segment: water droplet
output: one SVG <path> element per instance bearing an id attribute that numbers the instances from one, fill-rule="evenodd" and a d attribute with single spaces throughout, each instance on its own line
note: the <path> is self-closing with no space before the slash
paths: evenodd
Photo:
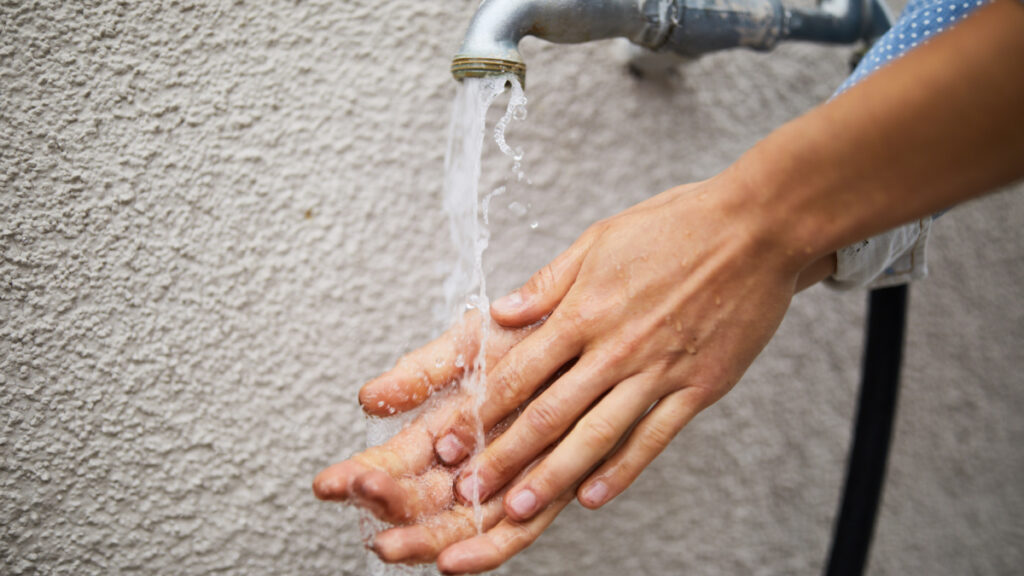
<path id="1" fill-rule="evenodd" d="M 461 368 L 465 366 L 465 360 L 463 355 L 459 354 L 456 358 L 454 366 L 455 365 L 457 368 Z"/>
<path id="2" fill-rule="evenodd" d="M 518 216 L 523 216 L 527 214 L 528 210 L 526 206 L 521 203 L 517 201 L 512 201 L 508 206 L 509 211 Z"/>
<path id="3" fill-rule="evenodd" d="M 539 227 L 539 222 L 535 220 L 534 219 L 529 225 L 530 228 L 534 230 L 538 229 Z"/>
<path id="4" fill-rule="evenodd" d="M 435 367 L 437 368 L 441 368 L 443 367 L 445 363 L 443 358 L 438 356 L 435 360 Z"/>

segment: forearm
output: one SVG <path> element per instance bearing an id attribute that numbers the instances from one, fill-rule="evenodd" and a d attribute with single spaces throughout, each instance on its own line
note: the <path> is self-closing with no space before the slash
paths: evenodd
<path id="1" fill-rule="evenodd" d="M 738 183 L 737 207 L 756 218 L 755 233 L 769 240 L 804 267 L 845 245 L 959 203 L 1024 176 L 1024 7 L 1018 0 L 998 0 L 948 32 L 889 65 L 843 95 L 777 130 L 740 159 L 725 175 Z"/>

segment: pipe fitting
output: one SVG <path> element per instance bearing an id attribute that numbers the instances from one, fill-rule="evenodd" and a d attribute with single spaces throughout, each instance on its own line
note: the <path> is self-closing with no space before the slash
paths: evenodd
<path id="1" fill-rule="evenodd" d="M 788 32 L 788 12 L 778 0 L 679 0 L 678 17 L 665 48 L 683 55 L 691 57 L 728 48 L 741 47 L 762 51 L 771 50 Z"/>
<path id="2" fill-rule="evenodd" d="M 582 43 L 606 38 L 625 37 L 638 44 L 656 49 L 667 39 L 671 20 L 667 15 L 675 3 L 671 0 L 485 0 L 472 19 L 461 48 L 452 61 L 451 72 L 456 79 L 503 74 L 515 74 L 525 84 L 525 63 L 518 49 L 518 44 L 523 37 L 530 35 L 555 43 Z"/>

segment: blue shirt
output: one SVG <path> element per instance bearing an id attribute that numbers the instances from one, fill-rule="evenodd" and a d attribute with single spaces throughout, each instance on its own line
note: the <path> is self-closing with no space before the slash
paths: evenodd
<path id="1" fill-rule="evenodd" d="M 874 288 L 905 283 L 927 275 L 926 245 L 929 233 L 934 217 L 930 216 L 844 248 L 837 251 L 837 269 L 831 280 L 833 285 L 844 287 L 868 286 Z M 890 30 L 875 42 L 852 73 L 836 91 L 833 97 L 847 90 L 886 64 L 897 59 L 958 22 L 989 0 L 910 0 L 900 17 Z"/>

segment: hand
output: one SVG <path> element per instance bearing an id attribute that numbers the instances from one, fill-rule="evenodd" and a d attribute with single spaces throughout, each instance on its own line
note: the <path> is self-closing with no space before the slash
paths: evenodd
<path id="1" fill-rule="evenodd" d="M 528 406 L 514 425 L 475 459 L 473 475 L 461 473 L 457 492 L 493 494 L 540 451 L 558 442 L 548 457 L 506 492 L 504 506 L 511 519 L 530 518 L 581 477 L 577 495 L 583 506 L 596 508 L 622 492 L 693 416 L 729 391 L 776 330 L 795 290 L 827 275 L 836 249 L 1024 178 L 1024 107 L 1019 106 L 1024 89 L 1023 60 L 998 57 L 1024 48 L 1024 9 L 1018 1 L 997 0 L 950 30 L 875 73 L 871 79 L 771 133 L 721 175 L 709 181 L 671 190 L 591 229 L 518 292 L 492 304 L 492 316 L 501 324 L 515 327 L 550 315 L 543 325 L 506 355 L 491 372 L 482 414 L 485 427 L 528 398 L 559 369 L 572 361 L 576 363 Z M 463 410 L 455 415 L 434 447 L 445 462 L 460 462 L 472 444 Z"/>
<path id="2" fill-rule="evenodd" d="M 385 444 L 371 448 L 321 472 L 313 482 L 314 493 L 320 499 L 353 503 L 370 511 L 379 519 L 398 526 L 377 534 L 370 546 L 386 562 L 418 563 L 437 560 L 440 568 L 447 573 L 477 572 L 492 569 L 533 542 L 572 498 L 572 490 L 568 491 L 545 513 L 523 524 L 504 518 L 500 492 L 482 504 L 482 525 L 486 532 L 478 535 L 472 506 L 454 502 L 452 486 L 458 470 L 445 466 L 435 459 L 433 445 L 438 428 L 447 421 L 466 398 L 466 392 L 452 391 L 447 395 L 437 394 L 433 405 Z M 368 412 L 382 414 L 406 410 L 425 400 L 431 391 L 446 387 L 464 373 L 464 367 L 454 361 L 459 354 L 471 360 L 479 346 L 479 314 L 469 314 L 465 320 L 439 339 L 402 359 L 395 368 L 365 386 L 360 395 Z M 503 328 L 492 323 L 487 345 L 488 357 L 498 358 L 533 329 L 516 330 Z"/>
<path id="3" fill-rule="evenodd" d="M 710 181 L 673 189 L 590 228 L 573 246 L 533 277 L 522 289 L 493 304 L 492 315 L 501 325 L 522 326 L 551 316 L 498 362 L 488 376 L 488 388 L 480 413 L 486 428 L 523 403 L 564 366 L 572 366 L 526 407 L 515 423 L 461 472 L 456 491 L 464 499 L 476 490 L 486 498 L 499 492 L 526 464 L 557 442 L 549 455 L 505 493 L 503 506 L 509 517 L 523 522 L 533 517 L 582 480 L 576 495 L 584 506 L 595 509 L 621 493 L 695 415 L 730 390 L 775 332 L 797 288 L 830 274 L 831 256 L 808 267 L 799 257 L 760 234 L 756 218 L 735 201 L 730 187 L 741 186 L 725 175 Z M 443 429 L 435 448 L 443 461 L 453 464 L 463 460 L 473 445 L 472 420 L 465 405 Z"/>

